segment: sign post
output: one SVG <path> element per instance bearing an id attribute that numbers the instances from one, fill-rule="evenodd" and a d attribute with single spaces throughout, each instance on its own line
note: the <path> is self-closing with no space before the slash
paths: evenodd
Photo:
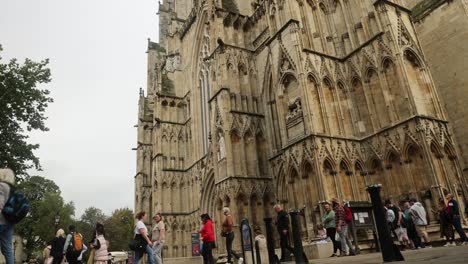
<path id="1" fill-rule="evenodd" d="M 250 251 L 252 258 L 252 264 L 255 264 L 255 259 L 254 248 L 253 244 L 251 228 L 247 219 L 243 219 L 241 222 L 240 227 L 241 239 L 243 258 L 244 256 L 244 263 L 248 263 L 246 256 L 246 252 Z"/>
<path id="2" fill-rule="evenodd" d="M 192 255 L 193 257 L 202 255 L 201 254 L 200 239 L 200 234 L 198 233 L 192 233 L 191 236 L 192 251 Z"/>

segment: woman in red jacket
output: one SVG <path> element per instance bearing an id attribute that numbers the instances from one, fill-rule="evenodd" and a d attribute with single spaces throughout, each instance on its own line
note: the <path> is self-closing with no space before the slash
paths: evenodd
<path id="1" fill-rule="evenodd" d="M 212 253 L 212 249 L 214 248 L 215 244 L 214 230 L 212 221 L 209 215 L 207 214 L 201 214 L 201 219 L 203 223 L 203 225 L 200 231 L 200 238 L 203 243 L 202 252 L 202 253 L 204 264 L 215 264 L 214 259 Z"/>

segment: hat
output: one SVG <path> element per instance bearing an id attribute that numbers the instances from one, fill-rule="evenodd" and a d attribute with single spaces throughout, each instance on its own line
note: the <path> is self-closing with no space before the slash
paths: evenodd
<path id="1" fill-rule="evenodd" d="M 11 185 L 15 185 L 15 177 L 14 172 L 10 169 L 0 169 L 0 182 L 3 182 L 7 183 Z"/>
<path id="2" fill-rule="evenodd" d="M 340 204 L 339 199 L 337 198 L 332 198 L 331 201 L 333 203 Z"/>

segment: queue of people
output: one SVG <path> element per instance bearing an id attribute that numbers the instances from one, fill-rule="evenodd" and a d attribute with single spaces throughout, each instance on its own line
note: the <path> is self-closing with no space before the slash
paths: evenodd
<path id="1" fill-rule="evenodd" d="M 384 206 L 387 216 L 387 223 L 394 239 L 399 241 L 403 249 L 409 248 L 414 249 L 431 247 L 431 242 L 427 232 L 427 213 L 423 205 L 415 199 L 410 199 L 401 203 L 401 207 L 396 206 L 389 200 L 384 201 Z M 318 225 L 318 232 L 321 239 L 330 239 L 333 244 L 333 253 L 331 257 L 355 256 L 350 233 L 352 226 L 352 213 L 348 203 L 340 202 L 336 197 L 323 203 L 324 212 L 322 218 L 322 223 Z M 145 212 L 141 212 L 136 215 L 137 221 L 134 232 L 135 236 L 144 246 L 139 250 L 135 251 L 135 264 L 139 262 L 146 252 L 149 264 L 162 264 L 162 253 L 164 245 L 165 227 L 161 214 L 156 214 L 153 218 L 155 223 L 150 235 L 145 223 L 149 219 Z M 454 230 L 459 233 L 462 244 L 468 244 L 468 240 L 462 228 L 460 218 L 460 212 L 457 201 L 453 199 L 453 195 L 449 193 L 446 197 L 447 202 L 443 199 L 439 200 L 438 212 L 441 228 L 441 237 L 445 237 L 447 241 L 446 246 L 454 245 Z M 279 203 L 273 207 L 277 215 L 276 224 L 280 242 L 281 252 L 280 262 L 290 261 L 293 248 L 289 245 L 290 237 L 290 226 L 289 215 Z M 214 264 L 213 250 L 216 246 L 213 221 L 208 213 L 200 215 L 202 225 L 200 232 L 201 253 L 204 264 Z M 229 208 L 226 207 L 222 209 L 224 217 L 221 227 L 221 235 L 225 240 L 227 259 L 227 264 L 232 264 L 235 258 L 238 264 L 243 264 L 243 258 L 232 249 L 234 240 L 233 217 Z M 259 246 L 260 250 L 256 257 L 262 259 L 267 258 L 266 240 L 259 227 L 255 227 L 255 240 Z M 51 257 L 54 253 L 54 243 L 64 243 L 63 232 L 59 230 L 56 241 L 52 241 L 51 248 Z M 97 238 L 102 244 L 101 232 L 97 232 Z"/>
<path id="2" fill-rule="evenodd" d="M 43 252 L 44 264 L 53 264 L 70 263 L 81 264 L 83 263 L 84 255 L 87 251 L 90 251 L 86 264 L 106 264 L 108 260 L 108 250 L 109 242 L 105 238 L 104 224 L 97 222 L 93 232 L 92 239 L 87 243 L 83 242 L 83 236 L 76 231 L 76 227 L 74 225 L 70 225 L 68 229 L 70 233 L 66 234 L 64 230 L 60 229 L 56 232 L 56 236 L 52 241 L 48 242 L 46 247 Z"/>

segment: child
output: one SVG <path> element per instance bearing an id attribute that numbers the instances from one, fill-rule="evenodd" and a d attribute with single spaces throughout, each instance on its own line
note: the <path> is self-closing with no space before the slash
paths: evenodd
<path id="1" fill-rule="evenodd" d="M 326 239 L 327 237 L 327 232 L 323 225 L 322 224 L 318 224 L 317 226 L 318 234 L 317 232 L 317 237 L 321 239 Z"/>

